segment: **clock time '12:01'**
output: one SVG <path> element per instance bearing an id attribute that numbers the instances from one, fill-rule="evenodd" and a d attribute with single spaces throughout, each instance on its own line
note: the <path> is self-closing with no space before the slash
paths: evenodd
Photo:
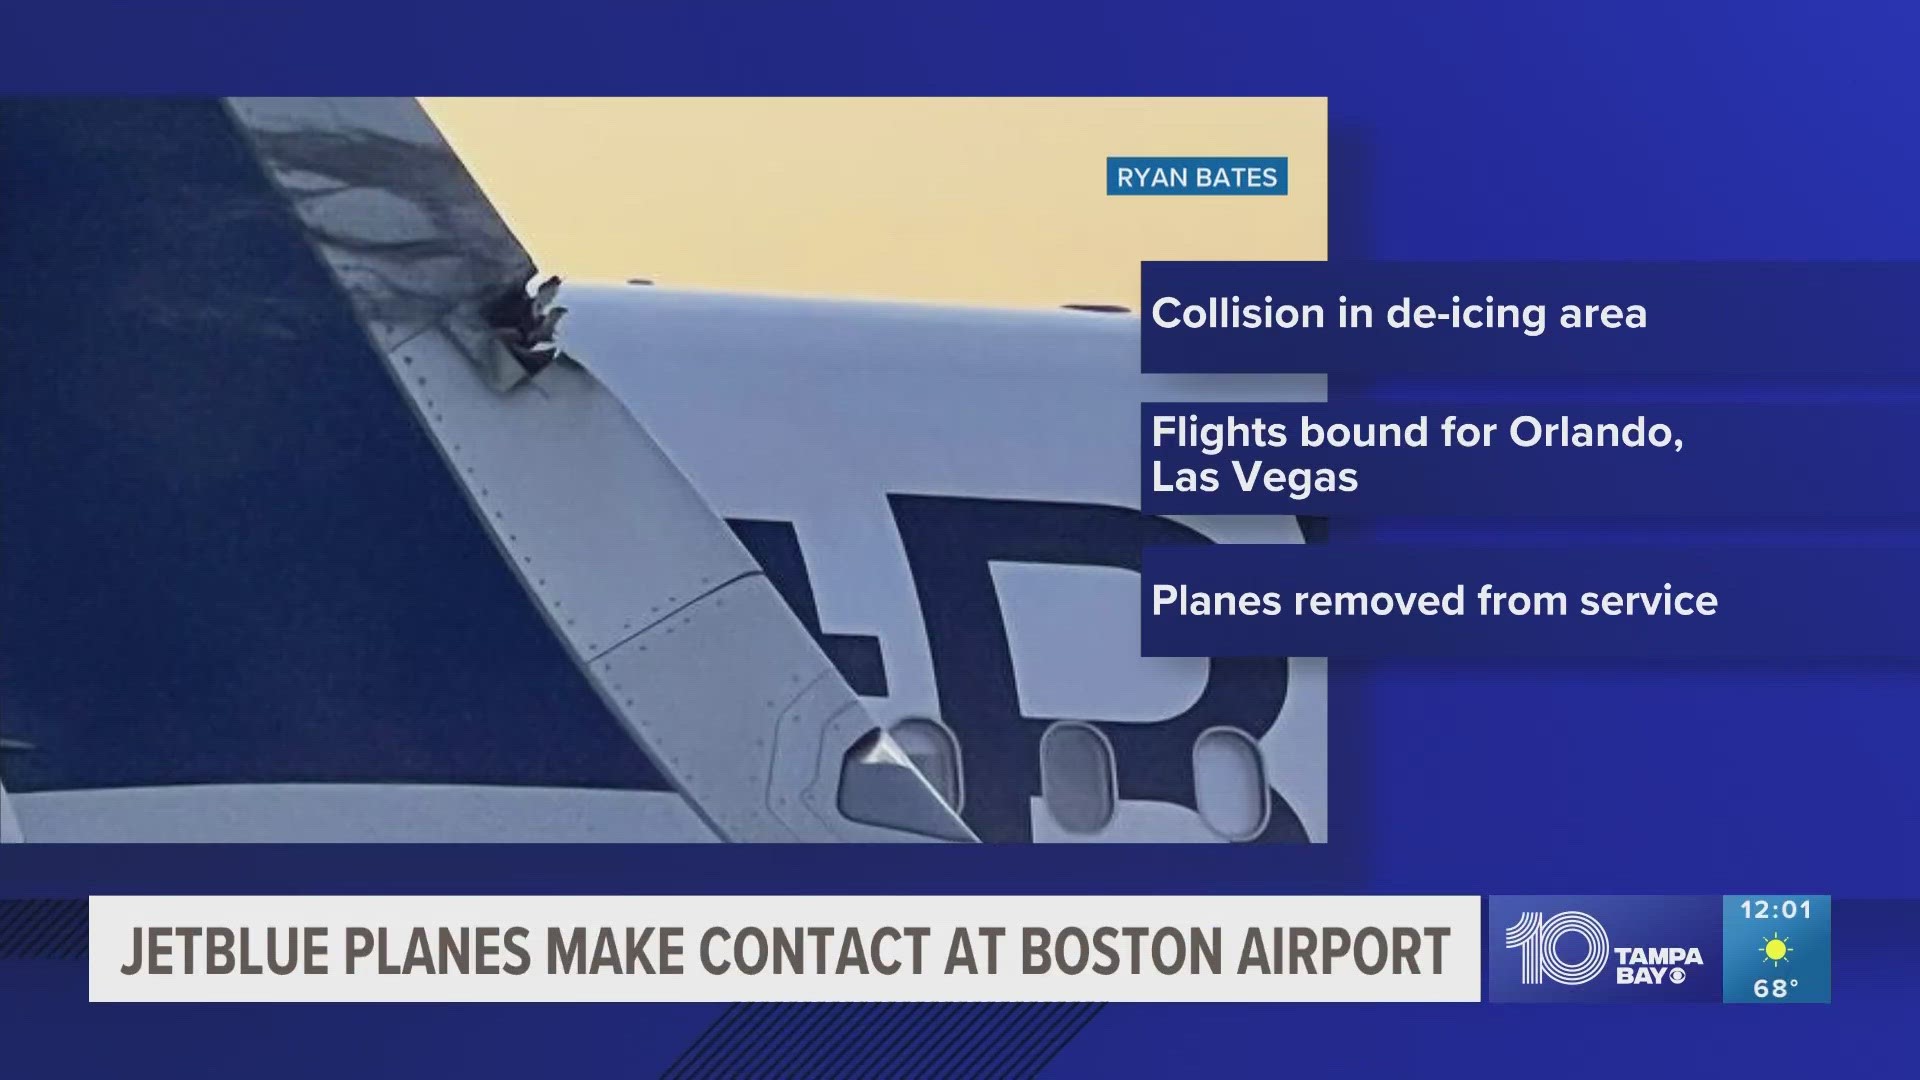
<path id="1" fill-rule="evenodd" d="M 1776 902 L 1764 899 L 1750 899 L 1742 901 L 1741 906 L 1744 918 L 1760 920 L 1777 918 L 1782 919 L 1809 918 L 1813 913 L 1812 901 L 1805 899 L 1797 900 L 1789 899 Z"/>

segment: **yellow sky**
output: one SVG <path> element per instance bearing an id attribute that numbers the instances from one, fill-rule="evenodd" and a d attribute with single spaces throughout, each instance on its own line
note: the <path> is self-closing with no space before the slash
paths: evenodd
<path id="1" fill-rule="evenodd" d="M 544 270 L 587 280 L 653 279 L 659 284 L 758 291 L 1041 305 L 1075 302 L 1137 303 L 1139 260 L 1188 258 L 1325 258 L 1326 245 L 1326 110 L 1323 98 L 425 99 L 423 103 Z M 1104 166 L 1107 155 L 1288 156 L 1290 193 L 1283 197 L 1107 197 Z"/>

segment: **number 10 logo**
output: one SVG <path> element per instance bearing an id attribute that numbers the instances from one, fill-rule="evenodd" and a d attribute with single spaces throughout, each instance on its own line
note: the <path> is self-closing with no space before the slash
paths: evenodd
<path id="1" fill-rule="evenodd" d="M 1523 912 L 1516 923 L 1505 931 L 1505 947 L 1520 949 L 1522 985 L 1540 985 L 1545 977 L 1565 986 L 1581 986 L 1595 979 L 1606 966 L 1610 948 L 1607 932 L 1599 921 L 1584 911 L 1564 911 L 1546 919 L 1541 912 Z M 1584 938 L 1587 955 L 1577 963 L 1570 963 L 1560 958 L 1557 947 L 1561 939 L 1569 933 Z"/>

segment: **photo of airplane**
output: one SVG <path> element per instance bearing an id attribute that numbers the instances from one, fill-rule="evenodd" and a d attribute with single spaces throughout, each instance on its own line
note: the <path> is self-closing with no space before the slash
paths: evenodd
<path id="1" fill-rule="evenodd" d="M 1103 303 L 1032 309 L 676 289 L 664 280 L 587 284 L 535 262 L 419 102 L 406 99 L 10 100 L 0 105 L 0 842 L 1326 842 L 1327 671 L 1324 658 L 1140 658 L 1139 552 L 1145 544 L 1322 541 L 1325 523 L 1295 518 L 1173 519 L 1139 513 L 1139 404 L 1152 400 L 1323 400 L 1320 376 L 1181 377 L 1140 374 L 1138 315 Z"/>

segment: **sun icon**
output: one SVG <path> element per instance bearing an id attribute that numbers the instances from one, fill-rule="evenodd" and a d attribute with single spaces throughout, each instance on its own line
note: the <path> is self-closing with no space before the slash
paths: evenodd
<path id="1" fill-rule="evenodd" d="M 1787 943 L 1788 939 L 1780 937 L 1777 933 L 1765 940 L 1760 950 L 1766 959 L 1771 961 L 1776 968 L 1782 963 L 1789 959 L 1788 954 L 1794 951 Z"/>

